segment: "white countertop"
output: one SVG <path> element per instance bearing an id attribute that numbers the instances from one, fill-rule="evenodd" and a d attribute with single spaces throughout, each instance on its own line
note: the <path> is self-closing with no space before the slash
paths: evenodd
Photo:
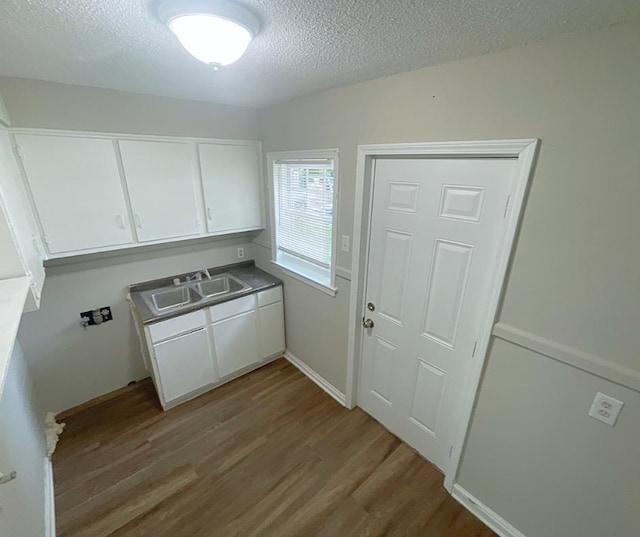
<path id="1" fill-rule="evenodd" d="M 20 321 L 23 311 L 30 284 L 30 279 L 26 277 L 4 280 L 0 280 L 0 398 L 2 395 L 6 377 Z"/>

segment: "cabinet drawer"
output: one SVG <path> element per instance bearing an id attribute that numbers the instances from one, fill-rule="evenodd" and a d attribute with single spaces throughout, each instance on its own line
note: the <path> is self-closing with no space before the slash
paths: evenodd
<path id="1" fill-rule="evenodd" d="M 278 302 L 283 300 L 282 286 L 278 285 L 277 287 L 272 288 L 262 291 L 258 293 L 258 306 L 261 307 Z"/>
<path id="2" fill-rule="evenodd" d="M 255 294 L 250 295 L 233 300 L 211 307 L 210 310 L 211 318 L 214 323 L 220 320 L 234 316 L 255 309 Z"/>
<path id="3" fill-rule="evenodd" d="M 150 325 L 148 329 L 151 339 L 155 343 L 167 339 L 171 337 L 191 331 L 201 327 L 206 326 L 206 323 L 203 311 L 200 310 Z"/>

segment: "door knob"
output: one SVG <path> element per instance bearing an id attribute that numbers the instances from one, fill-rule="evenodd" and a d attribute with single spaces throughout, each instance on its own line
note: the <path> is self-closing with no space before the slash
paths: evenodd
<path id="1" fill-rule="evenodd" d="M 371 319 L 367 319 L 363 321 L 363 327 L 369 329 L 374 327 L 374 321 Z"/>

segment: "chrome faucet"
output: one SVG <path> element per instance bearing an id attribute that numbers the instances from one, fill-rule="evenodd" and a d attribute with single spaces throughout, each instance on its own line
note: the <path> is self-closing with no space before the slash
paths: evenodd
<path id="1" fill-rule="evenodd" d="M 205 275 L 210 281 L 212 278 L 207 268 L 204 269 L 199 271 L 198 271 L 194 274 L 191 276 L 187 276 L 186 281 L 188 282 L 195 281 L 193 280 L 198 281 L 202 280 L 202 276 Z"/>

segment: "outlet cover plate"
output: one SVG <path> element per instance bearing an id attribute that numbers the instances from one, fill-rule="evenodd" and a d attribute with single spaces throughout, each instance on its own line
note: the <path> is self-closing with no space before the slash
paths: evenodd
<path id="1" fill-rule="evenodd" d="M 603 422 L 610 426 L 614 426 L 624 404 L 625 403 L 600 392 L 597 392 L 588 415 L 595 419 Z"/>

